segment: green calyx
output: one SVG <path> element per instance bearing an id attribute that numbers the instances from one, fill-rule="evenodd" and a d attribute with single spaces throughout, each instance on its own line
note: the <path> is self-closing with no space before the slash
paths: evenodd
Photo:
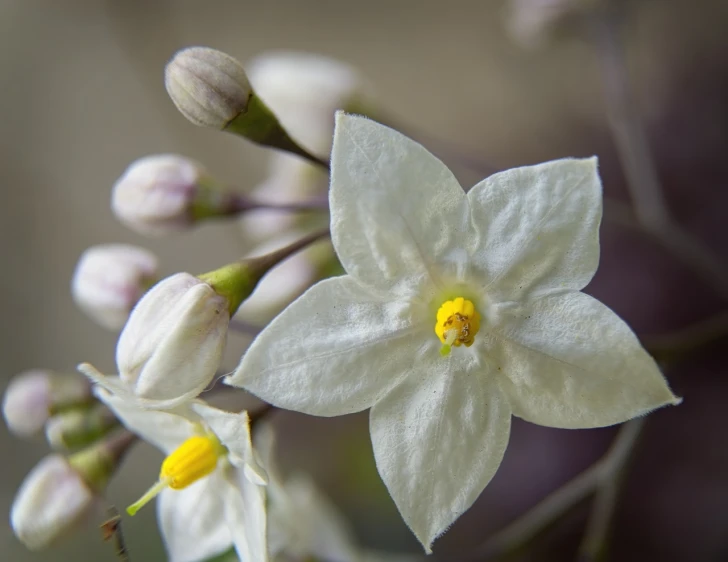
<path id="1" fill-rule="evenodd" d="M 250 261 L 239 261 L 224 266 L 219 269 L 197 276 L 203 281 L 209 284 L 217 294 L 225 298 L 229 304 L 229 311 L 231 318 L 245 299 L 247 299 L 253 291 L 259 280 L 265 272 L 259 272 L 252 266 Z"/>

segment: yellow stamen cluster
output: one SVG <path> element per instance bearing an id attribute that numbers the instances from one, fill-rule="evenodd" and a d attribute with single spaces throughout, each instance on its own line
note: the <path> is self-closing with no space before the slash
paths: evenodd
<path id="1" fill-rule="evenodd" d="M 437 321 L 435 325 L 435 332 L 442 343 L 441 354 L 448 355 L 453 345 L 457 347 L 464 345 L 468 347 L 472 345 L 480 327 L 480 316 L 472 302 L 462 297 L 444 302 L 437 312 Z"/>
<path id="2" fill-rule="evenodd" d="M 159 481 L 151 488 L 136 502 L 127 508 L 127 513 L 133 515 L 164 489 L 169 488 L 177 490 L 182 489 L 213 472 L 217 466 L 219 458 L 225 454 L 225 449 L 214 435 L 209 434 L 204 436 L 194 436 L 187 439 L 164 460 L 161 467 Z"/>

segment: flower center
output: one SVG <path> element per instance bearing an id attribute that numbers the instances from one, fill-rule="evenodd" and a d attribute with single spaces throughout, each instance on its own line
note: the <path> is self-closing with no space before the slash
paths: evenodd
<path id="1" fill-rule="evenodd" d="M 462 297 L 458 297 L 442 304 L 437 313 L 437 321 L 435 325 L 435 332 L 442 343 L 440 353 L 444 356 L 449 354 L 453 345 L 458 347 L 464 344 L 467 348 L 472 345 L 480 327 L 480 316 L 472 302 Z"/>
<path id="2" fill-rule="evenodd" d="M 133 515 L 164 489 L 169 488 L 177 490 L 182 489 L 213 472 L 217 465 L 219 458 L 225 455 L 226 450 L 214 435 L 209 434 L 204 436 L 194 436 L 187 439 L 164 460 L 161 466 L 159 481 L 153 486 L 136 502 L 127 508 L 128 514 Z"/>

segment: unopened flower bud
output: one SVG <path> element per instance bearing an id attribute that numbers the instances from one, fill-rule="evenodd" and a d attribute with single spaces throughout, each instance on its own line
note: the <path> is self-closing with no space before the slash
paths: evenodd
<path id="1" fill-rule="evenodd" d="M 178 51 L 165 67 L 165 84 L 167 91 L 177 108 L 188 120 L 197 125 L 223 129 L 237 116 L 247 111 L 252 92 L 246 73 L 238 61 L 225 53 L 208 47 L 190 47 Z"/>
<path id="2" fill-rule="evenodd" d="M 276 116 L 252 89 L 244 70 L 238 61 L 225 53 L 206 47 L 189 47 L 176 53 L 166 66 L 165 73 L 165 83 L 168 93 L 180 112 L 194 124 L 227 131 L 244 137 L 253 142 L 294 153 L 326 167 L 327 163 L 304 149 L 290 137 L 288 133 L 281 125 Z"/>
<path id="3" fill-rule="evenodd" d="M 65 411 L 51 417 L 48 421 L 45 428 L 46 438 L 51 448 L 59 450 L 70 450 L 93 443 L 119 424 L 118 420 L 112 411 L 104 404 L 98 403 L 89 408 L 79 408 Z"/>
<path id="4" fill-rule="evenodd" d="M 93 399 L 90 384 L 85 378 L 74 374 L 62 374 L 44 370 L 30 370 L 17 375 L 12 379 L 5 392 L 3 403 L 3 413 L 9 429 L 18 436 L 27 437 L 40 432 L 51 415 L 64 409 L 91 403 Z"/>
<path id="5" fill-rule="evenodd" d="M 27 476 L 17 493 L 11 509 L 11 525 L 16 536 L 31 550 L 39 550 L 47 547 L 70 533 L 91 514 L 98 509 L 101 502 L 100 496 L 136 437 L 128 431 L 124 430 L 93 446 L 67 458 L 55 454 L 45 457 Z"/>
<path id="6" fill-rule="evenodd" d="M 116 359 L 121 379 L 129 385 L 136 396 L 143 400 L 174 404 L 195 397 L 210 383 L 220 363 L 226 339 L 230 315 L 230 304 L 227 298 L 219 294 L 207 283 L 188 273 L 178 273 L 161 281 L 144 296 L 132 313 L 121 335 L 117 346 Z"/>
<path id="7" fill-rule="evenodd" d="M 163 235 L 187 229 L 199 221 L 210 218 L 230 215 L 238 211 L 236 194 L 225 189 L 198 163 L 188 158 L 172 154 L 146 156 L 132 163 L 117 181 L 112 191 L 112 209 L 117 217 L 132 230 L 147 235 Z"/>
<path id="8" fill-rule="evenodd" d="M 47 547 L 75 528 L 93 510 L 95 503 L 95 495 L 77 471 L 61 455 L 51 455 L 44 458 L 27 476 L 16 495 L 11 511 L 11 525 L 16 536 L 31 550 L 39 550 Z"/>
<path id="9" fill-rule="evenodd" d="M 108 329 L 118 330 L 123 327 L 132 309 L 144 293 L 156 280 L 158 266 L 156 257 L 149 251 L 135 246 L 118 244 L 92 246 L 83 253 L 76 267 L 72 281 L 72 294 L 77 305 L 99 324 Z"/>

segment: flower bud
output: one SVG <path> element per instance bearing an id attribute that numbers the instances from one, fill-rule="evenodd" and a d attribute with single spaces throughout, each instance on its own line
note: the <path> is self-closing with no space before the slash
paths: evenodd
<path id="1" fill-rule="evenodd" d="M 287 151 L 328 168 L 328 163 L 310 153 L 293 140 L 281 125 L 276 116 L 258 95 L 252 90 L 244 70 L 238 61 L 225 53 L 207 47 L 190 47 L 177 52 L 167 65 L 165 72 L 165 84 L 169 95 L 181 113 L 194 124 L 227 131 L 242 136 L 255 143 Z"/>
<path id="2" fill-rule="evenodd" d="M 100 496 L 128 450 L 136 439 L 129 431 L 123 430 L 103 441 L 67 458 L 55 454 L 45 457 L 26 477 L 15 497 L 11 510 L 11 525 L 16 536 L 31 550 L 39 550 L 49 546 L 70 533 L 92 513 L 97 510 L 101 502 Z"/>
<path id="3" fill-rule="evenodd" d="M 74 374 L 61 374 L 43 370 L 30 370 L 17 375 L 12 379 L 5 392 L 3 403 L 3 413 L 9 430 L 20 437 L 27 437 L 40 432 L 51 414 L 64 409 L 91 403 L 93 399 L 90 384 L 85 378 Z"/>
<path id="4" fill-rule="evenodd" d="M 142 248 L 129 245 L 110 244 L 91 247 L 83 253 L 76 267 L 72 281 L 72 295 L 78 306 L 99 324 L 108 329 L 117 330 L 123 327 L 132 309 L 147 289 L 154 283 L 157 273 L 157 259 L 152 253 Z"/>
<path id="5" fill-rule="evenodd" d="M 189 47 L 177 52 L 165 67 L 165 86 L 170 97 L 180 112 L 194 124 L 223 130 L 235 117 L 247 111 L 252 92 L 245 71 L 236 59 L 220 51 L 205 47 Z"/>
<path id="6" fill-rule="evenodd" d="M 195 397 L 210 383 L 220 363 L 225 343 L 230 315 L 228 298 L 220 295 L 207 283 L 187 273 L 178 273 L 161 281 L 144 296 L 132 313 L 120 337 L 116 352 L 116 359 L 121 379 L 130 385 L 134 394 L 143 400 L 174 404 Z"/>
<path id="7" fill-rule="evenodd" d="M 31 550 L 43 549 L 74 529 L 93 510 L 95 503 L 95 495 L 77 471 L 61 455 L 51 455 L 44 458 L 27 476 L 16 495 L 11 510 L 11 525 L 16 536 Z"/>
<path id="8" fill-rule="evenodd" d="M 46 424 L 45 428 L 46 438 L 51 448 L 58 450 L 70 450 L 93 443 L 119 424 L 118 420 L 112 411 L 104 404 L 98 403 L 90 408 L 79 408 L 65 411 L 51 417 Z"/>

